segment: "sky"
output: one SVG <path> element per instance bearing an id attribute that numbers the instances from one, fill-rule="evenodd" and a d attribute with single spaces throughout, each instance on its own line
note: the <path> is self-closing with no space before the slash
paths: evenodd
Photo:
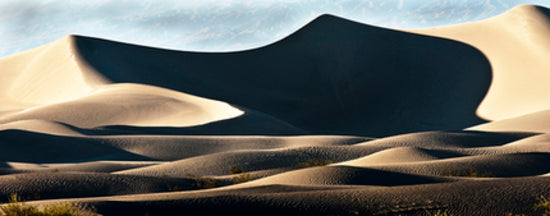
<path id="1" fill-rule="evenodd" d="M 157 1 L 139 0 L 95 0 L 91 1 L 73 0 L 0 0 L 0 57 L 11 55 L 49 43 L 70 34 L 76 34 L 156 47 L 179 50 L 209 52 L 225 52 L 249 49 L 269 44 L 287 36 L 321 14 L 331 14 L 359 22 L 389 28 L 406 29 L 423 28 L 476 21 L 500 14 L 519 4 L 536 4 L 550 8 L 550 0 L 339 0 L 168 0 Z"/>

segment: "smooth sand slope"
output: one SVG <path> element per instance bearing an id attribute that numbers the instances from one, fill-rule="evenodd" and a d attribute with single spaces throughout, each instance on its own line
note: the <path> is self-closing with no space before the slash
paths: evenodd
<path id="1" fill-rule="evenodd" d="M 36 106 L 16 113 L 5 115 L 0 119 L 0 123 L 37 119 L 60 122 L 83 128 L 91 128 L 109 125 L 154 126 L 167 126 L 180 127 L 193 126 L 236 117 L 245 113 L 225 103 L 214 101 L 156 87 L 134 84 L 112 84 L 98 89 L 78 99 L 47 105 Z"/>
<path id="2" fill-rule="evenodd" d="M 479 49 L 488 59 L 493 71 L 493 78 L 491 86 L 487 95 L 479 107 L 477 114 L 484 119 L 493 120 L 500 120 L 549 109 L 550 105 L 550 88 L 548 84 L 550 77 L 550 63 L 548 59 L 550 55 L 550 41 L 548 37 L 550 33 L 550 9 L 533 5 L 520 5 L 499 16 L 477 22 L 453 26 L 416 30 L 412 32 L 452 39 L 466 43 Z"/>
<path id="3" fill-rule="evenodd" d="M 158 49 L 81 36 L 69 36 L 36 49 L 0 59 L 0 201 L 5 202 L 10 194 L 17 193 L 32 205 L 66 201 L 93 205 L 99 213 L 106 215 L 418 215 L 440 211 L 455 215 L 501 215 L 514 214 L 541 215 L 544 210 L 532 208 L 541 195 L 550 196 L 550 127 L 547 123 L 550 91 L 550 16 L 549 9 L 523 4 L 495 18 L 460 25 L 408 31 L 384 29 L 327 15 L 321 16 L 281 41 L 252 50 L 224 53 L 201 53 Z"/>
<path id="4" fill-rule="evenodd" d="M 541 111 L 527 114 L 518 117 L 514 117 L 510 118 L 487 123 L 468 128 L 470 130 L 496 131 L 525 131 L 543 133 L 550 133 L 550 125 L 547 120 L 550 116 L 550 110 Z"/>

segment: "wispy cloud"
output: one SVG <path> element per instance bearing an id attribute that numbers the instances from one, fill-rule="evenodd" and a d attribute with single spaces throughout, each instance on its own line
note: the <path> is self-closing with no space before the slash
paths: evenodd
<path id="1" fill-rule="evenodd" d="M 534 3 L 550 6 L 549 0 L 486 0 L 482 1 L 476 0 L 342 0 L 338 1 L 324 0 L 264 0 L 250 1 L 232 0 L 222 1 L 212 0 L 190 1 L 166 0 L 161 2 L 149 0 L 138 1 L 122 0 L 71 1 L 61 2 L 57 0 L 1 0 L 0 5 L 0 57 L 36 47 L 50 42 L 69 34 L 79 34 L 153 46 L 175 49 L 202 51 L 226 51 L 240 49 L 246 49 L 271 43 L 289 34 L 320 14 L 328 13 L 365 23 L 392 28 L 415 28 L 458 23 L 485 18 L 502 12 L 520 3 Z"/>

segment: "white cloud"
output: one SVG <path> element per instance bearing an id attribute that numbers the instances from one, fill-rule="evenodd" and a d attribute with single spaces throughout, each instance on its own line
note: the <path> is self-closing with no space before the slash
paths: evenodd
<path id="1" fill-rule="evenodd" d="M 267 44 L 286 36 L 318 15 L 324 13 L 330 13 L 346 18 L 379 26 L 394 28 L 417 28 L 451 24 L 482 19 L 504 11 L 519 3 L 531 3 L 550 6 L 549 0 L 409 0 L 343 0 L 336 1 L 328 0 L 321 1 L 309 0 L 256 0 L 252 1 L 232 0 L 211 0 L 191 1 L 167 0 L 160 2 L 149 0 L 136 1 L 128 0 L 121 1 L 103 0 L 86 1 L 72 0 L 63 3 L 59 0 L 0 0 L 0 57 L 48 43 L 65 35 L 73 33 L 153 46 L 200 51 L 230 51 L 227 49 L 244 49 L 259 45 Z"/>

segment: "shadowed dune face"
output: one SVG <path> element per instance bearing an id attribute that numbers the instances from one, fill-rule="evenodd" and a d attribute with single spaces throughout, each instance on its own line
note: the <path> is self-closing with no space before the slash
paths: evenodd
<path id="1" fill-rule="evenodd" d="M 482 122 L 474 113 L 491 83 L 491 68 L 486 58 L 476 49 L 460 42 L 374 27 L 349 21 L 325 14 L 282 41 L 258 49 L 232 53 L 198 53 L 161 50 L 78 36 L 74 37 L 77 53 L 88 69 L 94 70 L 113 82 L 129 82 L 149 84 L 177 90 L 204 97 L 213 98 L 266 113 L 312 133 L 353 134 L 373 136 L 379 136 L 425 130 L 442 129 L 459 129 Z"/>
<path id="2" fill-rule="evenodd" d="M 333 136 L 294 136 L 290 137 L 250 136 L 194 136 L 176 135 L 172 136 L 160 135 L 131 135 L 85 136 L 52 135 L 47 133 L 39 133 L 20 130 L 2 130 L 0 134 L 0 149 L 0 158 L 5 161 L 12 161 L 42 163 L 56 163 L 81 162 L 103 160 L 134 160 L 149 161 L 153 160 L 170 161 L 224 152 L 243 151 L 271 150 L 280 149 L 283 153 L 285 148 L 296 148 L 300 147 L 309 148 L 314 153 L 303 153 L 308 151 L 294 151 L 295 154 L 310 158 L 316 156 L 316 146 L 330 148 L 330 146 L 349 146 L 353 144 L 368 141 L 369 138 Z M 361 151 L 350 153 L 351 150 L 343 151 L 343 155 L 338 156 L 333 152 L 325 150 L 329 155 L 333 155 L 333 160 L 349 159 L 348 154 L 354 155 L 366 153 Z M 200 162 L 192 169 L 200 169 L 205 162 Z M 220 164 L 224 164 L 224 170 L 227 161 L 211 161 Z M 241 163 L 248 163 L 240 158 Z"/>
<path id="3" fill-rule="evenodd" d="M 235 215 L 243 214 L 266 215 L 400 215 L 423 215 L 428 211 L 433 214 L 439 210 L 447 209 L 461 209 L 448 214 L 453 215 L 505 215 L 505 212 L 532 212 L 532 216 L 538 214 L 529 203 L 536 202 L 536 197 L 530 197 L 529 193 L 550 190 L 550 178 L 523 178 L 503 179 L 492 181 L 463 181 L 422 186 L 378 187 L 317 187 L 277 185 L 230 189 L 222 191 L 209 191 L 202 194 L 188 193 L 156 194 L 155 198 L 138 196 L 108 197 L 111 199 L 79 199 L 102 209 L 106 215 L 129 214 L 141 214 L 145 212 L 162 215 L 177 215 L 182 212 L 194 214 L 222 215 L 226 214 Z M 449 203 L 441 203 L 446 199 Z M 525 190 L 527 184 L 529 189 Z M 499 197 L 508 198 L 504 200 Z"/>
<path id="4" fill-rule="evenodd" d="M 253 182 L 256 184 L 279 184 L 283 183 L 289 185 L 365 185 L 392 186 L 418 184 L 440 183 L 444 182 L 452 180 L 440 179 L 435 177 L 421 176 L 400 173 L 398 172 L 391 172 L 373 169 L 345 166 L 340 166 L 320 167 L 288 172 L 266 178 Z M 376 175 L 376 179 L 372 177 Z"/>
<path id="5" fill-rule="evenodd" d="M 35 173 L 28 173 L 0 176 L 0 201 L 7 202 L 7 198 L 11 193 L 18 192 L 21 194 L 29 194 L 31 199 L 33 194 L 36 198 L 49 199 L 64 197 L 80 197 L 123 194 L 129 194 L 136 193 L 169 191 L 167 185 L 191 185 L 192 180 L 188 179 L 169 179 L 134 176 L 112 175 L 101 173 L 65 172 L 37 172 Z M 184 189 L 191 189 L 191 187 L 187 187 Z"/>
<path id="6" fill-rule="evenodd" d="M 0 147 L 3 151 L 0 151 L 0 158 L 5 161 L 13 161 L 36 162 L 42 163 L 47 162 L 65 162 L 121 159 L 142 160 L 151 160 L 149 158 L 131 153 L 105 144 L 100 141 L 95 141 L 82 138 L 55 136 L 47 134 L 31 133 L 25 131 L 9 130 L 0 131 Z"/>

